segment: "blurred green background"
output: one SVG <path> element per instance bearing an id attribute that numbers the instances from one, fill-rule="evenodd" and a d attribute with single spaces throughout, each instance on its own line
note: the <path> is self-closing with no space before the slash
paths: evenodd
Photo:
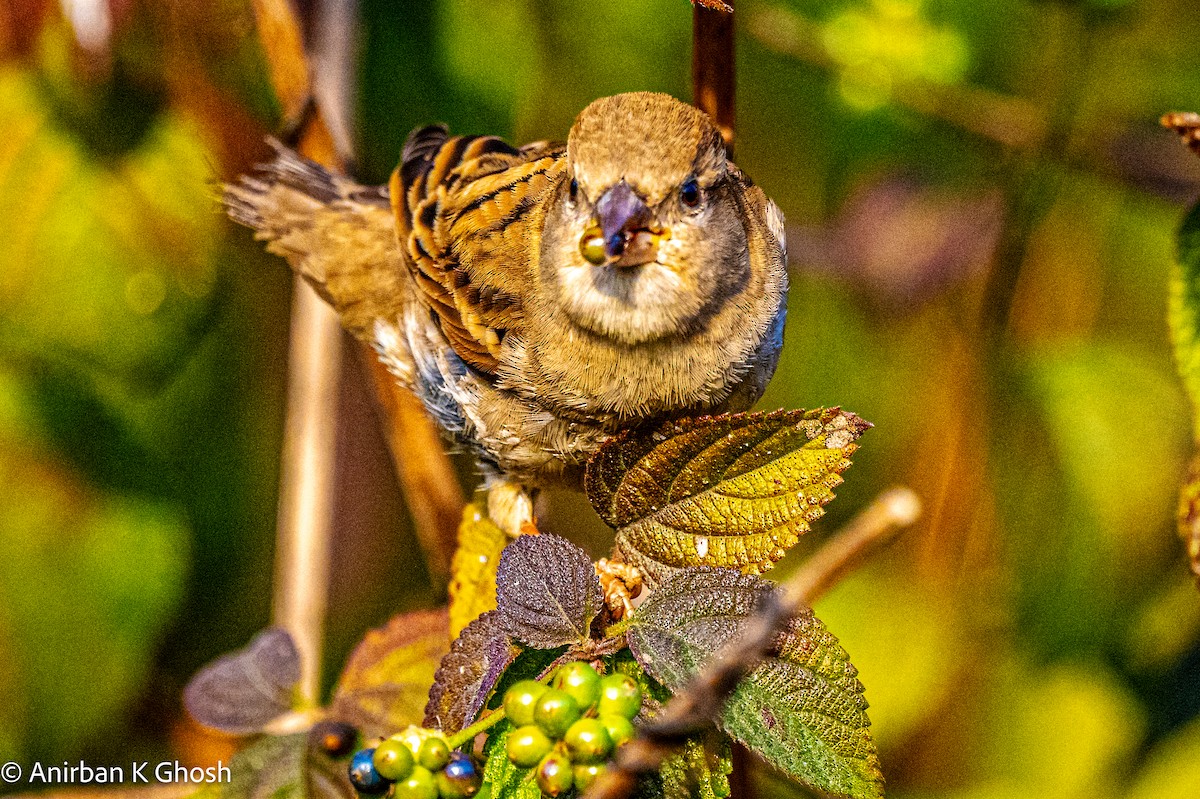
<path id="1" fill-rule="evenodd" d="M 1190 0 L 741 0 L 738 4 L 738 163 L 779 202 L 788 219 L 793 278 L 785 354 L 763 407 L 840 404 L 875 422 L 821 528 L 780 568 L 785 569 L 890 484 L 911 484 L 927 505 L 920 524 L 816 607 L 862 672 L 891 797 L 939 799 L 1200 797 L 1200 602 L 1174 529 L 1175 498 L 1191 442 L 1189 409 L 1173 370 L 1164 315 L 1175 227 L 1200 187 L 1200 162 L 1155 122 L 1165 110 L 1200 110 L 1200 16 Z M 106 763 L 220 751 L 182 720 L 180 689 L 202 662 L 245 643 L 268 619 L 290 284 L 286 270 L 217 212 L 214 186 L 267 155 L 261 138 L 279 125 L 249 7 L 239 0 L 8 0 L 0 9 L 0 486 L 0 760 Z M 517 142 L 563 136 L 577 111 L 598 95 L 649 88 L 688 98 L 691 13 L 685 0 L 362 1 L 358 133 L 363 178 L 384 181 L 410 128 L 439 120 L 462 132 L 497 132 Z M 432 595 L 383 444 L 361 364 L 348 356 L 343 387 L 335 565 L 327 660 L 330 678 L 362 632 L 399 610 L 429 605 Z M 544 509 L 546 525 L 604 551 L 603 530 L 581 499 L 558 494 Z M 786 796 L 793 790 L 761 772 L 761 796 Z"/>

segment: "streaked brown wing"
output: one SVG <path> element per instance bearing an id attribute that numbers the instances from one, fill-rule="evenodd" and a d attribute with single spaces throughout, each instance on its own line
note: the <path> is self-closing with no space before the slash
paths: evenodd
<path id="1" fill-rule="evenodd" d="M 534 233 L 542 201 L 562 172 L 564 149 L 545 145 L 517 150 L 495 137 L 452 137 L 440 126 L 414 131 L 406 144 L 401 165 L 392 176 L 391 195 L 399 239 L 422 295 L 428 302 L 453 348 L 471 366 L 491 376 L 496 373 L 504 336 L 522 328 L 523 311 L 520 298 L 532 248 L 538 246 Z"/>

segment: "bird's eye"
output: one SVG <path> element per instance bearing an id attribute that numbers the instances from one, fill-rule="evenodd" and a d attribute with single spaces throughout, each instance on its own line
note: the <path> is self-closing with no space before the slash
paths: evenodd
<path id="1" fill-rule="evenodd" d="M 683 205 L 689 208 L 695 208 L 699 205 L 701 197 L 701 190 L 696 178 L 690 178 L 681 186 L 680 193 L 680 199 Z"/>
<path id="2" fill-rule="evenodd" d="M 571 202 L 575 202 L 577 198 L 578 192 L 578 181 L 575 179 L 571 179 L 569 186 L 569 198 Z"/>

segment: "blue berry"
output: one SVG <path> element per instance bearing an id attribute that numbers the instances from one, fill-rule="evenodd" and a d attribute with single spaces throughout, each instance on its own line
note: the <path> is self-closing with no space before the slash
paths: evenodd
<path id="1" fill-rule="evenodd" d="M 482 782 L 482 774 L 473 759 L 468 755 L 459 751 L 454 751 L 450 756 L 450 760 L 442 770 L 436 774 L 436 780 L 440 795 L 445 799 L 467 799 L 474 796 L 480 789 Z"/>
<path id="2" fill-rule="evenodd" d="M 359 750 L 351 759 L 348 769 L 349 779 L 353 786 L 360 794 L 376 795 L 386 793 L 391 783 L 381 776 L 375 767 L 373 760 L 375 748 Z"/>

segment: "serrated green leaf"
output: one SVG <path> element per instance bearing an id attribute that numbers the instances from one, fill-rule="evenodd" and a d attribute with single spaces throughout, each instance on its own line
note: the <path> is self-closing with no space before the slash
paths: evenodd
<path id="1" fill-rule="evenodd" d="M 517 766 L 508 759 L 505 751 L 508 736 L 514 727 L 506 719 L 492 729 L 484 749 L 486 760 L 483 779 L 483 792 L 490 791 L 490 799 L 542 799 L 542 794 L 535 781 L 531 778 L 532 768 L 522 768 Z"/>
<path id="2" fill-rule="evenodd" d="M 866 711 L 867 704 L 856 671 L 838 641 L 808 609 L 791 620 L 773 656 L 766 659 L 731 693 L 718 722 L 725 731 L 788 775 L 830 795 L 860 799 L 882 796 L 882 777 Z M 775 587 L 771 582 L 725 569 L 696 568 L 677 572 L 655 591 L 637 611 L 627 633 L 631 651 L 649 674 L 675 693 L 682 690 L 712 654 L 737 635 L 743 622 Z"/>
<path id="3" fill-rule="evenodd" d="M 1177 516 L 1177 526 L 1180 537 L 1184 540 L 1193 575 L 1200 579 L 1200 453 L 1196 453 L 1190 461 L 1186 477 L 1181 488 Z"/>
<path id="4" fill-rule="evenodd" d="M 479 503 L 471 503 L 463 510 L 463 517 L 458 530 L 458 545 L 452 560 L 449 588 L 449 612 L 451 637 L 456 637 L 473 621 L 481 615 L 496 608 L 496 575 L 501 552 L 509 540 L 508 536 L 488 518 L 485 508 Z"/>
<path id="5" fill-rule="evenodd" d="M 448 616 L 446 610 L 426 610 L 395 616 L 383 627 L 370 631 L 353 652 L 339 680 L 329 711 L 329 717 L 352 724 L 366 737 L 386 735 L 421 720 L 438 663 L 449 651 Z"/>
<path id="6" fill-rule="evenodd" d="M 473 722 L 485 705 L 488 696 L 520 652 L 505 630 L 499 611 L 490 611 L 472 622 L 452 644 L 449 651 L 438 665 L 424 713 L 423 726 L 454 734 Z"/>
<path id="7" fill-rule="evenodd" d="M 728 776 L 732 770 L 732 754 L 729 739 L 724 739 L 719 745 L 720 752 L 711 752 L 702 740 L 692 738 L 685 743 L 683 751 L 666 759 L 660 769 L 663 799 L 724 799 L 729 796 L 730 788 Z"/>
<path id="8" fill-rule="evenodd" d="M 853 442 L 871 425 L 855 415 L 836 408 L 725 415 L 672 421 L 623 433 L 607 441 L 589 461 L 584 485 L 595 510 L 617 530 L 616 546 L 623 556 L 652 580 L 662 580 L 672 569 L 703 565 L 728 567 L 754 574 L 772 567 L 824 511 L 857 445 Z"/>
<path id="9" fill-rule="evenodd" d="M 1177 367 L 1191 401 L 1193 412 L 1193 437 L 1200 443 L 1200 203 L 1196 203 L 1186 216 L 1178 234 L 1177 261 L 1172 271 L 1168 315 Z M 1178 532 L 1186 544 L 1193 573 L 1200 576 L 1200 472 L 1196 465 L 1200 458 L 1198 454 L 1193 461 L 1181 490 L 1178 514 Z"/>

